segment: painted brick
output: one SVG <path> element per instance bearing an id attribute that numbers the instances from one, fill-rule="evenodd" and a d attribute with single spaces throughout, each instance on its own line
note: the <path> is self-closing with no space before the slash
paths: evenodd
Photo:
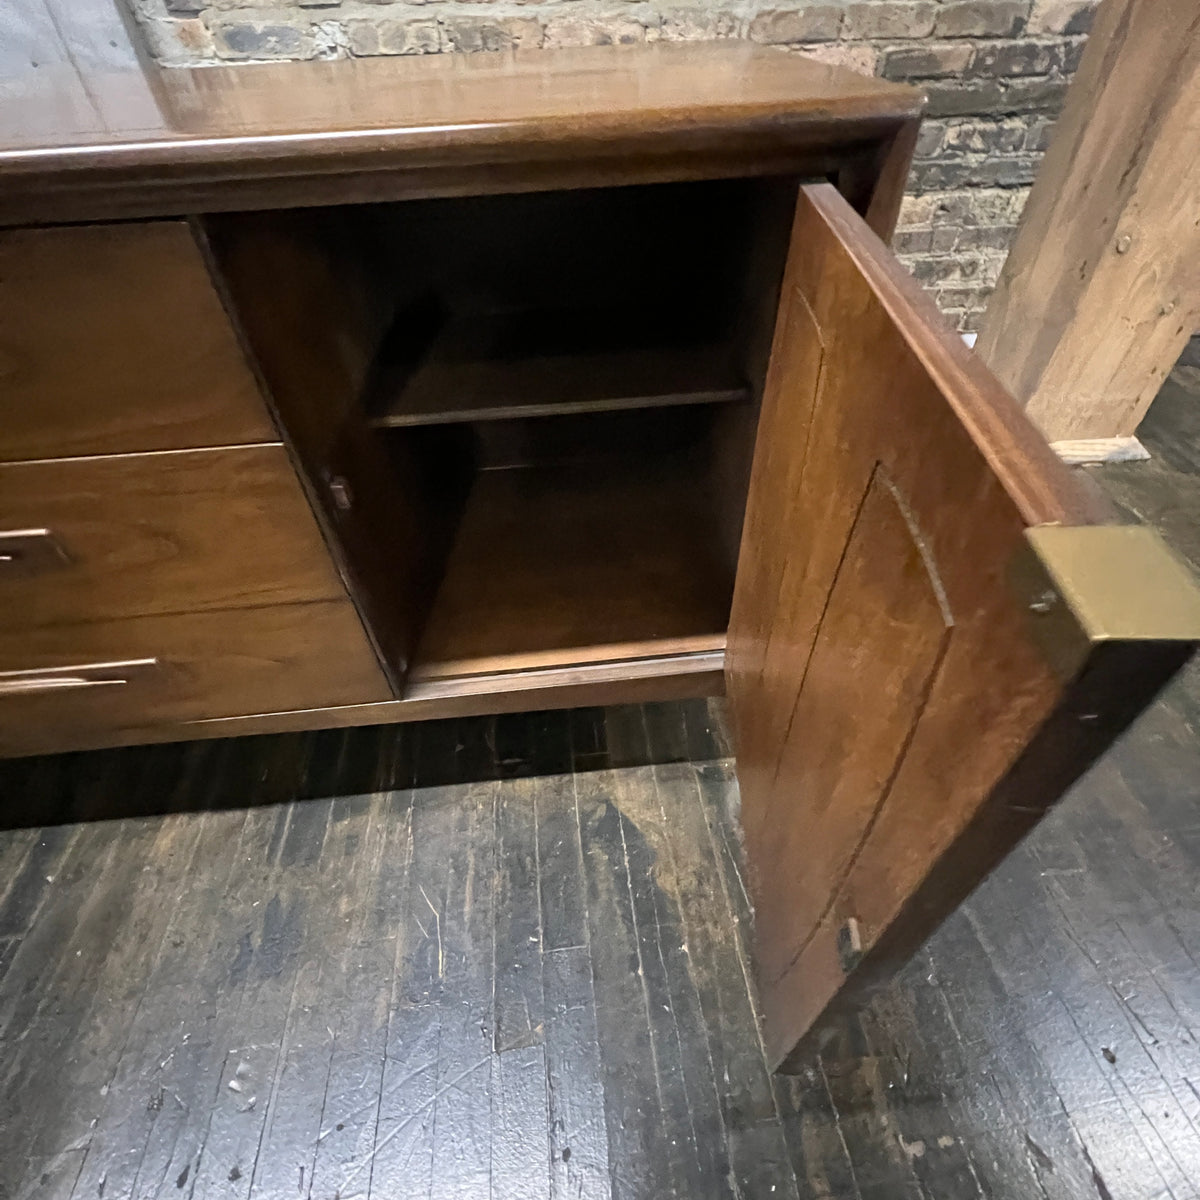
<path id="1" fill-rule="evenodd" d="M 1034 0 L 1028 23 L 1028 31 L 1032 33 L 1085 34 L 1090 31 L 1097 6 L 1097 0 Z"/>
<path id="2" fill-rule="evenodd" d="M 243 20 L 224 18 L 210 23 L 209 27 L 212 35 L 215 52 L 219 58 L 234 60 L 267 59 L 305 59 L 316 55 L 316 42 L 310 31 L 292 25 L 269 21 Z"/>
<path id="3" fill-rule="evenodd" d="M 1023 147 L 1027 151 L 1044 153 L 1048 149 L 1055 125 L 1053 118 L 1039 116 L 1026 121 L 1026 132 Z"/>
<path id="4" fill-rule="evenodd" d="M 942 43 L 928 42 L 923 44 L 890 50 L 884 55 L 882 73 L 887 79 L 900 80 L 948 77 L 959 75 L 966 71 L 976 51 L 971 44 L 962 42 L 950 42 Z"/>
<path id="5" fill-rule="evenodd" d="M 851 3 L 847 8 L 842 32 L 844 37 L 854 39 L 924 38 L 933 31 L 938 5 L 931 3 L 893 3 L 886 0 L 875 0 L 871 3 Z"/>
<path id="6" fill-rule="evenodd" d="M 387 18 L 383 19 L 352 20 L 345 23 L 351 52 L 357 56 L 422 54 L 438 52 L 442 47 L 442 34 L 436 19 L 424 18 L 407 20 Z"/>
<path id="7" fill-rule="evenodd" d="M 935 121 L 925 121 L 920 128 L 914 153 L 916 159 L 925 159 L 933 157 L 942 149 L 946 131 L 945 124 Z"/>
<path id="8" fill-rule="evenodd" d="M 899 229 L 894 235 L 892 241 L 893 249 L 899 254 L 925 254 L 931 252 L 933 229 L 917 229 L 909 230 Z"/>
<path id="9" fill-rule="evenodd" d="M 1002 77 L 1040 75 L 1047 75 L 1061 69 L 1063 65 L 1063 47 L 1058 44 L 1048 44 L 1023 41 L 1003 41 L 980 46 L 974 56 L 970 74 Z"/>
<path id="10" fill-rule="evenodd" d="M 1031 5 L 1020 0 L 965 0 L 965 2 L 952 2 L 943 4 L 939 7 L 933 30 L 935 37 L 1013 37 L 1021 33 L 1025 26 Z"/>
<path id="11" fill-rule="evenodd" d="M 900 227 L 914 227 L 950 225 L 960 228 L 983 226 L 1016 226 L 1028 195 L 1028 188 L 1001 189 L 974 188 L 957 191 L 945 191 L 906 196 L 901 208 Z"/>
<path id="12" fill-rule="evenodd" d="M 1040 159 L 1009 156 L 998 156 L 986 158 L 953 159 L 945 158 L 915 163 L 910 178 L 910 187 L 918 191 L 965 187 L 996 186 L 1008 187 L 1032 183 Z"/>
<path id="13" fill-rule="evenodd" d="M 992 80 L 973 80 L 968 83 L 961 80 L 929 83 L 925 88 L 928 99 L 927 113 L 932 117 L 957 116 L 1003 111 L 1005 100 L 1005 92 L 1001 82 Z"/>
<path id="14" fill-rule="evenodd" d="M 957 288 L 939 288 L 936 295 L 940 305 L 944 309 L 968 311 L 977 311 L 985 309 L 987 301 L 994 289 L 990 286 L 983 287 Z"/>
<path id="15" fill-rule="evenodd" d="M 165 65 L 185 65 L 196 61 L 197 56 L 213 57 L 216 51 L 211 33 L 202 20 L 195 18 L 147 20 L 141 25 L 147 40 L 147 45 L 155 59 Z"/>
<path id="16" fill-rule="evenodd" d="M 939 225 L 931 228 L 930 249 L 931 254 L 946 254 L 956 249 L 960 241 L 961 230 L 957 226 L 951 225 Z"/>
<path id="17" fill-rule="evenodd" d="M 1032 78 L 999 80 L 975 79 L 964 81 L 934 81 L 925 87 L 929 103 L 927 110 L 930 116 L 943 117 L 1014 113 L 1056 113 L 1061 109 L 1068 82 L 1061 78 Z"/>
<path id="18" fill-rule="evenodd" d="M 987 249 L 1006 252 L 1016 232 L 1015 226 L 1005 225 L 995 226 L 966 226 L 952 230 L 955 234 L 954 248 L 959 249 Z M 942 227 L 949 230 L 953 227 Z"/>
<path id="19" fill-rule="evenodd" d="M 636 43 L 646 40 L 646 29 L 644 25 L 631 17 L 619 14 L 599 15 L 594 16 L 570 14 L 551 18 L 546 23 L 543 45 L 547 47 L 592 46 Z"/>
<path id="20" fill-rule="evenodd" d="M 988 286 L 994 283 L 1003 264 L 1004 256 L 984 253 L 976 254 L 957 254 L 934 255 L 904 260 L 906 265 L 915 277 L 923 283 L 967 283 L 973 286 Z"/>
<path id="21" fill-rule="evenodd" d="M 744 20 L 733 12 L 696 6 L 691 7 L 669 8 L 662 11 L 658 28 L 658 36 L 664 40 L 681 41 L 713 40 L 738 36 Z"/>
<path id="22" fill-rule="evenodd" d="M 820 6 L 813 8 L 773 10 L 761 13 L 752 20 L 749 27 L 749 35 L 752 40 L 767 44 L 785 44 L 836 40 L 841 29 L 843 10 L 832 6 Z"/>
<path id="23" fill-rule="evenodd" d="M 537 19 L 520 17 L 500 19 L 465 17 L 447 18 L 443 23 L 445 36 L 452 50 L 463 52 L 508 50 L 520 47 L 537 48 L 542 44 L 543 36 L 542 24 Z"/>
<path id="24" fill-rule="evenodd" d="M 1019 117 L 995 120 L 966 120 L 951 122 L 946 125 L 945 135 L 942 143 L 948 156 L 959 156 L 966 154 L 1011 153 L 1021 151 L 1024 147 L 1027 130 L 1026 122 Z"/>
<path id="25" fill-rule="evenodd" d="M 1015 113 L 1050 113 L 1057 115 L 1061 109 L 1070 81 L 1064 77 L 1046 78 L 1013 79 L 1005 82 L 1006 110 Z"/>
<path id="26" fill-rule="evenodd" d="M 878 53 L 871 44 L 838 42 L 812 45 L 801 45 L 793 48 L 798 52 L 821 62 L 857 71 L 864 74 L 872 75 L 876 73 L 878 65 Z"/>

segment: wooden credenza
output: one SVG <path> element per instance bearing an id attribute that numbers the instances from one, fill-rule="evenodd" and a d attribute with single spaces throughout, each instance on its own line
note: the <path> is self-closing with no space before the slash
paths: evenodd
<path id="1" fill-rule="evenodd" d="M 744 44 L 614 48 L 548 54 L 165 71 L 144 65 L 95 4 L 92 27 L 63 17 L 70 44 L 9 83 L 0 158 L 0 754 L 26 754 L 155 740 L 721 692 L 741 532 L 782 280 L 801 182 L 831 179 L 864 239 L 892 229 L 922 102 L 918 92 Z"/>
<path id="2" fill-rule="evenodd" d="M 150 741 L 728 692 L 734 722 L 768 1046 L 775 1061 L 887 974 L 1046 810 L 1190 655 L 1200 629 L 1200 600 L 1188 574 L 1147 530 L 1123 527 L 1072 477 L 888 251 L 922 103 L 916 92 L 783 53 L 744 45 L 620 47 L 528 54 L 158 71 L 105 33 L 102 52 L 69 47 L 7 83 L 0 143 L 0 754 L 24 754 Z"/>

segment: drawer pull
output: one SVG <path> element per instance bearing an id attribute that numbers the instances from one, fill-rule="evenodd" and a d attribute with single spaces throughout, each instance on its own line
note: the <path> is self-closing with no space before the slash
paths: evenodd
<path id="1" fill-rule="evenodd" d="M 70 565 L 70 557 L 61 543 L 49 529 L 0 530 L 0 579 L 28 576 Z"/>
<path id="2" fill-rule="evenodd" d="M 115 662 L 0 672 L 0 698 L 7 696 L 25 696 L 55 693 L 83 689 L 122 686 L 133 682 L 159 667 L 155 657 Z"/>

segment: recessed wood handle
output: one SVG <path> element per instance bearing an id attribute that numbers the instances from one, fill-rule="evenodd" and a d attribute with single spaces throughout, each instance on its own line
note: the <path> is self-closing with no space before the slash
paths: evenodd
<path id="1" fill-rule="evenodd" d="M 68 553 L 56 536 L 48 529 L 0 530 L 0 579 L 23 577 L 68 566 L 71 560 Z"/>
<path id="2" fill-rule="evenodd" d="M 59 667 L 0 672 L 0 698 L 48 694 L 87 689 L 123 686 L 135 682 L 159 667 L 157 658 L 140 659 Z"/>

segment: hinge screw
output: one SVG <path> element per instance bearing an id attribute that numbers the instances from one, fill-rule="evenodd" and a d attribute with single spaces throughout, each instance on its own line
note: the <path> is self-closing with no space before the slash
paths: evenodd
<path id="1" fill-rule="evenodd" d="M 1046 590 L 1040 594 L 1030 603 L 1029 607 L 1032 612 L 1040 614 L 1048 613 L 1057 603 L 1058 597 L 1054 591 L 1050 590 Z"/>
<path id="2" fill-rule="evenodd" d="M 328 490 L 334 505 L 339 512 L 347 512 L 352 508 L 353 500 L 351 489 L 346 479 L 341 476 L 332 476 L 328 481 Z"/>

